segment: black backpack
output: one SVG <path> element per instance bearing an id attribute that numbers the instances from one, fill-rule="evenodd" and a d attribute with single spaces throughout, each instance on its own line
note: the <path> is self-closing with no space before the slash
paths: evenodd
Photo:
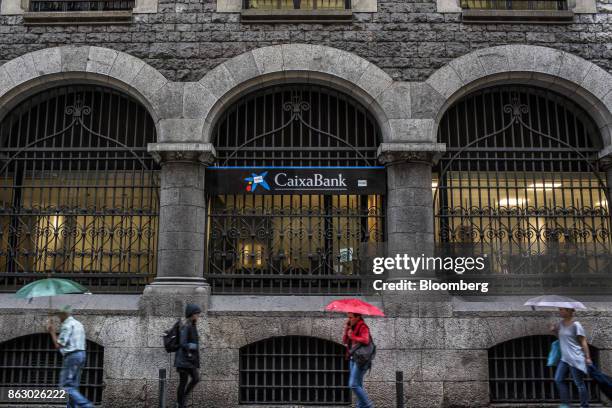
<path id="1" fill-rule="evenodd" d="M 368 345 L 364 345 L 360 343 L 354 346 L 350 351 L 351 356 L 357 365 L 361 368 L 366 367 L 371 368 L 371 363 L 375 357 L 376 353 L 376 346 L 371 336 L 370 337 L 370 341 Z"/>
<path id="2" fill-rule="evenodd" d="M 167 353 L 175 352 L 179 349 L 180 345 L 180 336 L 181 320 L 179 319 L 169 330 L 165 331 L 163 337 L 162 335 L 164 347 Z"/>

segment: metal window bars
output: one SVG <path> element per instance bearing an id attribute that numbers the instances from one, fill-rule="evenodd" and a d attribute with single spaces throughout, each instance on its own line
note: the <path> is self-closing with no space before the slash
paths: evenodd
<path id="1" fill-rule="evenodd" d="M 132 10 L 135 6 L 135 0 L 105 0 L 101 1 L 97 0 L 30 0 L 29 12 L 76 12 L 85 11 L 89 12 L 94 11 L 115 11 Z"/>
<path id="2" fill-rule="evenodd" d="M 286 195 L 267 196 L 247 195 L 211 196 L 209 200 L 207 263 L 206 277 L 215 293 L 262 293 L 295 294 L 339 293 L 354 294 L 361 292 L 361 246 L 370 243 L 382 243 L 384 236 L 384 208 L 381 195 Z M 364 107 L 340 93 L 324 87 L 306 85 L 267 88 L 241 99 L 226 111 L 215 126 L 214 140 L 219 166 L 296 166 L 300 167 L 335 166 L 375 166 L 377 162 L 376 152 L 380 138 L 380 131 L 374 118 Z"/>
<path id="3" fill-rule="evenodd" d="M 241 404 L 263 404 L 267 405 L 282 404 L 348 405 L 352 402 L 348 385 L 348 363 L 345 359 L 345 349 L 342 345 L 318 338 L 297 336 L 267 338 L 240 348 L 239 367 L 239 392 Z"/>
<path id="4" fill-rule="evenodd" d="M 155 129 L 152 119 L 138 102 L 110 89 L 91 86 L 70 86 L 50 90 L 34 96 L 17 106 L 0 124 L 0 143 L 3 155 L 0 161 L 0 289 L 10 291 L 43 276 L 67 277 L 78 281 L 96 292 L 138 292 L 155 276 L 158 208 L 158 167 L 146 150 L 147 143 L 155 141 Z"/>
<path id="5" fill-rule="evenodd" d="M 361 294 L 362 279 L 367 271 L 363 269 L 360 250 L 364 244 L 382 242 L 384 218 L 380 196 L 336 195 L 332 196 L 316 195 L 278 195 L 270 196 L 225 195 L 214 197 L 211 203 L 209 222 L 208 270 L 206 276 L 215 293 L 305 294 L 335 293 L 340 294 Z"/>
<path id="6" fill-rule="evenodd" d="M 505 86 L 478 91 L 459 101 L 447 111 L 440 123 L 438 140 L 447 144 L 447 152 L 436 167 L 432 188 L 435 199 L 435 222 L 436 240 L 442 246 L 467 248 L 473 254 L 488 254 L 491 268 L 475 278 L 492 278 L 495 287 L 504 292 L 539 293 L 554 283 L 556 292 L 567 290 L 589 292 L 608 289 L 610 285 L 603 285 L 612 268 L 610 260 L 610 222 L 604 175 L 600 172 L 595 158 L 601 143 L 595 125 L 584 110 L 565 98 L 553 92 L 535 88 Z"/>
<path id="7" fill-rule="evenodd" d="M 0 344 L 0 387 L 17 387 L 26 389 L 56 387 L 59 382 L 59 375 L 62 364 L 62 358 L 58 350 L 54 347 L 49 334 L 34 334 L 13 339 Z M 103 371 L 104 351 L 103 347 L 91 341 L 87 341 L 87 357 L 86 364 L 82 372 L 80 390 L 87 398 L 95 404 L 100 404 L 102 400 L 103 384 Z"/>
<path id="8" fill-rule="evenodd" d="M 376 120 L 365 107 L 343 94 L 326 87 L 306 85 L 266 88 L 241 99 L 226 110 L 215 126 L 213 137 L 219 165 L 230 166 L 377 166 L 377 149 L 381 140 L 380 131 Z"/>
<path id="9" fill-rule="evenodd" d="M 551 343 L 557 339 L 553 336 L 530 336 L 511 340 L 497 345 L 488 350 L 490 399 L 492 403 L 556 403 L 560 401 L 558 392 L 554 383 L 555 367 L 547 367 L 547 357 Z M 585 380 L 592 403 L 600 401 L 599 392 L 596 383 L 586 376 Z M 572 381 L 568 375 L 567 381 L 570 386 L 570 394 L 572 401 L 578 402 L 578 394 Z M 598 350 L 590 345 L 593 361 L 598 364 Z"/>
<path id="10" fill-rule="evenodd" d="M 277 10 L 327 10 L 351 10 L 351 0 L 243 0 L 243 9 Z"/>
<path id="11" fill-rule="evenodd" d="M 461 0 L 461 5 L 462 9 L 487 10 L 515 10 L 519 11 L 524 10 L 532 10 L 557 11 L 568 10 L 568 2 L 565 0 Z"/>

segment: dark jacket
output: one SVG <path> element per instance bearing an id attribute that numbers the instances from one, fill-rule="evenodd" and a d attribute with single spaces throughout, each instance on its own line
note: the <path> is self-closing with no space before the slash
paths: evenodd
<path id="1" fill-rule="evenodd" d="M 190 321 L 188 321 L 180 327 L 180 345 L 175 355 L 175 361 L 174 366 L 177 368 L 186 368 L 191 369 L 200 367 L 199 344 L 199 337 L 196 325 Z"/>

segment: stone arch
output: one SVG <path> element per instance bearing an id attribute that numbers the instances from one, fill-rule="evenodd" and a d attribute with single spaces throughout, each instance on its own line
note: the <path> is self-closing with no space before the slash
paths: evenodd
<path id="1" fill-rule="evenodd" d="M 90 84 L 106 86 L 122 91 L 138 100 L 148 111 L 155 121 L 158 135 L 160 135 L 158 122 L 168 115 L 167 101 L 173 87 L 163 75 L 140 59 L 125 53 L 106 48 L 91 46 L 76 47 L 62 46 L 31 52 L 9 61 L 0 67 L 0 119 L 16 104 L 35 93 L 49 88 L 79 81 Z"/>
<path id="2" fill-rule="evenodd" d="M 612 150 L 612 75 L 596 65 L 570 53 L 546 47 L 526 45 L 506 45 L 481 49 L 455 59 L 432 74 L 426 82 L 437 94 L 434 99 L 440 101 L 435 119 L 434 136 L 437 131 L 437 124 L 449 106 L 462 97 L 477 89 L 502 84 L 531 84 L 554 90 L 574 100 L 589 112 L 596 123 L 602 136 L 604 148 L 602 154 Z"/>
<path id="3" fill-rule="evenodd" d="M 186 84 L 185 93 L 185 111 L 190 117 L 203 119 L 203 142 L 209 142 L 212 127 L 224 108 L 241 96 L 264 86 L 288 83 L 308 83 L 328 86 L 345 93 L 356 99 L 372 112 L 378 121 L 385 141 L 392 140 L 398 123 L 409 118 L 410 112 L 409 85 L 395 82 L 389 75 L 372 63 L 352 53 L 325 46 L 302 44 L 284 44 L 260 48 L 244 53 L 225 62 L 209 72 L 197 83 Z"/>
<path id="4" fill-rule="evenodd" d="M 519 316 L 491 317 L 483 319 L 483 329 L 486 334 L 483 337 L 482 347 L 488 349 L 505 342 L 522 337 L 550 335 L 549 326 L 559 320 L 556 316 L 550 314 L 550 311 L 546 311 L 527 316 Z M 596 316 L 585 316 L 579 315 L 575 318 L 582 323 L 587 333 L 590 344 L 600 349 L 608 349 L 612 348 L 612 341 L 608 335 L 609 329 L 609 323 L 600 317 Z"/>
<path id="5" fill-rule="evenodd" d="M 223 340 L 222 344 L 230 345 L 231 348 L 240 348 L 252 343 L 273 337 L 292 336 L 302 336 L 313 337 L 337 343 L 341 343 L 344 320 L 336 318 L 311 317 L 305 316 L 295 317 L 290 319 L 285 316 L 281 317 L 251 317 L 241 316 L 236 324 L 232 323 L 235 332 L 231 337 L 231 339 Z M 219 329 L 220 322 L 216 322 L 210 326 L 210 330 L 214 331 L 219 330 L 223 331 L 225 329 Z"/>

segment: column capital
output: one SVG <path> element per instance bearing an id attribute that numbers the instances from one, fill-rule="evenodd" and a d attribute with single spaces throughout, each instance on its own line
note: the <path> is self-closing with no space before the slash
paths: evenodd
<path id="1" fill-rule="evenodd" d="M 381 143 L 377 150 L 378 161 L 385 165 L 389 165 L 406 162 L 419 162 L 431 164 L 435 164 L 446 150 L 446 145 L 442 143 Z"/>
<path id="2" fill-rule="evenodd" d="M 148 151 L 158 163 L 177 162 L 198 162 L 208 167 L 214 163 L 216 156 L 216 152 L 212 143 L 149 143 L 147 147 Z"/>

